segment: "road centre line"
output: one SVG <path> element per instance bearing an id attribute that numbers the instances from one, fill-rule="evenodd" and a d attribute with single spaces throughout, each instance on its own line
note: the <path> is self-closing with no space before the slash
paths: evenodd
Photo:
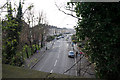
<path id="1" fill-rule="evenodd" d="M 59 53 L 58 56 L 57 58 L 59 58 Z"/>
<path id="2" fill-rule="evenodd" d="M 54 71 L 52 70 L 49 72 L 52 73 Z"/>
<path id="3" fill-rule="evenodd" d="M 56 59 L 54 66 L 56 66 L 57 61 Z"/>

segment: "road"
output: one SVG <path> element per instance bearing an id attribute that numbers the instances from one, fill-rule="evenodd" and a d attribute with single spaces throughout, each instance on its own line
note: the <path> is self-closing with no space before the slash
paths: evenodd
<path id="1" fill-rule="evenodd" d="M 48 50 L 47 50 L 39 62 L 35 65 L 33 69 L 36 70 L 46 72 L 54 73 L 58 73 L 62 74 L 68 69 L 75 63 L 75 59 L 74 58 L 70 58 L 68 57 L 68 53 L 70 50 L 74 50 L 73 49 L 70 42 L 71 42 L 71 41 L 70 37 L 67 36 L 58 40 L 55 40 L 53 46 Z M 74 67 L 66 73 L 64 73 L 68 75 L 72 75 L 76 76 L 76 67 Z M 68 37 L 68 41 L 67 39 Z"/>

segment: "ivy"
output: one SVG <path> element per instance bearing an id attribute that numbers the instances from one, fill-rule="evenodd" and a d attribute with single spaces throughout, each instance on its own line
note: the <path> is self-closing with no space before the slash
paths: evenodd
<path id="1" fill-rule="evenodd" d="M 75 8 L 76 14 L 79 18 L 81 15 L 82 20 L 78 20 L 78 26 L 76 29 L 76 34 L 79 39 L 85 40 L 85 36 L 86 37 L 88 38 L 88 42 L 86 39 L 86 44 L 84 48 L 86 55 L 88 55 L 91 61 L 97 65 L 95 67 L 96 71 L 96 76 L 100 78 L 115 79 L 116 79 L 120 78 L 120 59 L 119 55 L 120 57 L 119 51 L 120 53 L 120 46 L 119 48 L 120 42 L 120 32 L 119 34 L 120 29 L 120 25 L 119 21 L 120 17 L 120 3 L 87 3 L 81 2 L 83 3 L 78 2 L 80 3 L 73 3 L 75 4 Z"/>
<path id="2" fill-rule="evenodd" d="M 3 63 L 8 64 L 15 65 L 19 66 L 22 65 L 21 57 L 20 56 L 16 56 L 17 54 L 17 47 L 19 43 L 19 35 L 21 31 L 21 28 L 18 28 L 23 26 L 21 25 L 20 27 L 19 24 L 23 24 L 21 22 L 22 20 L 20 18 L 21 17 L 23 16 L 20 16 L 19 18 L 19 22 L 18 19 L 18 18 L 13 17 L 12 14 L 13 10 L 12 9 L 11 2 L 8 2 L 7 5 L 8 14 L 6 15 L 7 19 L 4 21 L 2 23 L 3 26 L 2 27 L 3 32 L 6 32 L 6 36 L 4 33 L 3 46 L 3 52 L 2 50 L 3 56 Z M 18 14 L 18 15 L 22 15 L 23 14 Z M 20 54 L 19 52 L 18 54 Z"/>

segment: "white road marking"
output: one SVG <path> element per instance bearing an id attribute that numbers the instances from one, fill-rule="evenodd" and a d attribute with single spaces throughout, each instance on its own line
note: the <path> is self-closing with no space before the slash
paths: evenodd
<path id="1" fill-rule="evenodd" d="M 49 72 L 52 73 L 54 71 L 52 70 Z"/>
<path id="2" fill-rule="evenodd" d="M 54 66 L 56 66 L 57 61 L 56 59 Z"/>

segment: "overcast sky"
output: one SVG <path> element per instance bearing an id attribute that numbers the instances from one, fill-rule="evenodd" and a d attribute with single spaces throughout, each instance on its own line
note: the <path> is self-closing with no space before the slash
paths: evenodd
<path id="1" fill-rule="evenodd" d="M 67 1 L 70 1 L 68 0 L 25 0 L 25 2 L 23 10 L 24 12 L 24 8 L 25 10 L 27 6 L 28 7 L 32 2 L 34 5 L 34 7 L 35 15 L 38 16 L 39 12 L 43 11 L 44 13 L 45 15 L 46 13 L 46 17 L 47 19 L 49 24 L 52 25 L 60 27 L 74 28 L 72 27 L 75 26 L 77 22 L 77 19 L 74 18 L 70 16 L 65 14 L 58 10 L 58 9 L 55 5 L 55 1 L 56 3 L 59 7 L 61 7 L 62 10 L 64 10 L 64 8 L 67 3 Z M 6 1 L 7 0 L 0 0 L 0 6 L 2 6 Z M 19 1 L 20 0 L 10 0 L 10 1 L 18 3 L 17 4 L 17 6 Z M 2 14 L 3 16 L 3 13 Z"/>

